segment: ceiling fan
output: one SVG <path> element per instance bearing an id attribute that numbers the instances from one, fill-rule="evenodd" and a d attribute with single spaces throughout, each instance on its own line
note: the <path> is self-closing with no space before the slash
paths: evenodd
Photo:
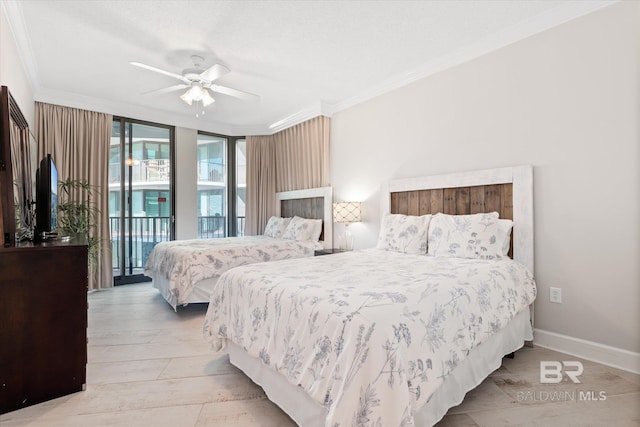
<path id="1" fill-rule="evenodd" d="M 167 71 L 138 62 L 130 62 L 131 65 L 176 78 L 183 83 L 176 85 L 143 93 L 144 94 L 162 94 L 184 89 L 188 89 L 179 97 L 185 102 L 190 105 L 201 102 L 203 107 L 210 105 L 214 100 L 208 90 L 234 97 L 246 100 L 255 100 L 260 99 L 258 95 L 227 87 L 215 84 L 213 82 L 231 71 L 226 67 L 220 64 L 216 64 L 203 71 L 202 64 L 205 59 L 198 55 L 192 55 L 193 67 L 185 69 L 179 74 Z"/>

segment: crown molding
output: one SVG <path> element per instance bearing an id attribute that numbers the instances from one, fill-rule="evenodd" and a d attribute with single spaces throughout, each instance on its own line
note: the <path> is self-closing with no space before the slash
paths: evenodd
<path id="1" fill-rule="evenodd" d="M 41 89 L 34 95 L 35 101 L 110 114 L 140 120 L 158 123 L 166 125 L 187 128 L 229 136 L 269 135 L 273 133 L 267 125 L 232 125 L 208 119 L 206 116 L 198 118 L 190 114 L 178 114 L 172 111 L 163 110 L 140 106 L 132 104 L 91 97 L 76 93 L 46 89 Z"/>
<path id="2" fill-rule="evenodd" d="M 380 84 L 352 97 L 339 102 L 333 105 L 333 113 L 346 109 L 424 78 L 471 60 L 562 24 L 618 2 L 621 0 L 592 0 L 569 2 L 497 33 L 488 36 L 462 48 L 422 65 L 411 71 L 397 75 Z"/>
<path id="3" fill-rule="evenodd" d="M 445 70 L 477 58 L 481 56 L 567 22 L 616 3 L 621 0 L 592 0 L 571 2 L 558 7 L 499 32 L 486 37 L 449 54 L 428 62 L 410 71 L 395 76 L 354 96 L 333 104 L 321 102 L 306 107 L 268 126 L 270 130 L 269 134 L 275 133 L 320 115 L 331 116 L 335 113 L 341 111 Z"/>
<path id="4" fill-rule="evenodd" d="M 31 40 L 26 27 L 23 13 L 21 3 L 17 1 L 0 1 L 1 6 L 5 15 L 10 30 L 13 36 L 19 56 L 26 74 L 28 83 L 35 94 L 39 87 L 39 79 L 37 71 L 37 64 L 33 52 Z"/>
<path id="5" fill-rule="evenodd" d="M 587 0 L 569 2 L 502 31 L 479 40 L 456 51 L 424 64 L 411 71 L 400 74 L 354 96 L 332 104 L 321 101 L 316 102 L 269 125 L 239 126 L 209 121 L 165 111 L 88 97 L 82 95 L 44 89 L 40 87 L 36 61 L 33 53 L 31 41 L 25 26 L 22 8 L 19 1 L 0 1 L 16 43 L 20 57 L 36 100 L 98 111 L 151 121 L 213 132 L 233 136 L 256 135 L 270 135 L 320 115 L 331 116 L 335 113 L 468 61 L 592 12 L 619 2 L 620 0 Z"/>
<path id="6" fill-rule="evenodd" d="M 330 116 L 333 112 L 333 106 L 323 101 L 319 101 L 308 106 L 278 121 L 273 123 L 268 126 L 269 132 L 268 134 L 274 134 L 288 128 L 321 115 Z"/>
<path id="7" fill-rule="evenodd" d="M 198 118 L 190 115 L 181 115 L 174 112 L 101 99 L 70 92 L 42 89 L 35 93 L 35 101 L 100 112 L 135 119 L 200 130 L 231 136 L 264 135 L 269 129 L 265 126 L 236 126 L 209 120 L 205 117 Z"/>

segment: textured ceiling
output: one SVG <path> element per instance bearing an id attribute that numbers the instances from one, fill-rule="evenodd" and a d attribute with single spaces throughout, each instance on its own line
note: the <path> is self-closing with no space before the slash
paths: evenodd
<path id="1" fill-rule="evenodd" d="M 602 6 L 607 3 L 562 1 L 148 1 L 94 1 L 6 1 L 4 6 L 34 87 L 36 99 L 133 117 L 231 134 L 267 133 L 310 115 L 335 111 L 399 85 L 499 47 Z M 131 66 L 129 61 L 136 61 L 177 73 L 190 66 L 193 53 L 205 58 L 204 67 L 220 62 L 231 70 L 215 83 L 260 95 L 259 101 L 246 101 L 214 93 L 215 102 L 202 117 L 195 119 L 196 110 L 179 100 L 180 92 L 144 95 L 140 93 L 178 84 L 174 78 Z"/>

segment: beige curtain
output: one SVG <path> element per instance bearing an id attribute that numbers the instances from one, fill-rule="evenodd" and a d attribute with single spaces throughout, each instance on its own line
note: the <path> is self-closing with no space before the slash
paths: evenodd
<path id="1" fill-rule="evenodd" d="M 245 235 L 258 235 L 263 233 L 268 218 L 275 213 L 276 176 L 275 171 L 275 149 L 272 136 L 248 136 L 246 140 L 247 158 L 247 182 Z"/>
<path id="2" fill-rule="evenodd" d="M 245 234 L 250 235 L 262 234 L 268 218 L 276 212 L 275 192 L 279 192 L 327 186 L 330 180 L 329 167 L 329 151 L 330 117 L 319 116 L 270 136 L 247 136 L 247 192 Z"/>
<path id="3" fill-rule="evenodd" d="M 287 191 L 328 186 L 330 181 L 329 166 L 329 154 L 330 118 L 323 116 L 319 116 L 273 135 L 276 155 L 276 191 Z"/>
<path id="4" fill-rule="evenodd" d="M 35 132 L 38 145 L 38 158 L 42 158 L 47 154 L 51 154 L 59 174 L 59 180 L 73 179 L 86 181 L 96 189 L 91 198 L 98 211 L 96 237 L 100 239 L 100 246 L 97 265 L 89 274 L 89 290 L 113 287 L 109 226 L 108 186 L 109 150 L 112 125 L 112 115 L 49 104 L 36 102 L 35 109 Z M 82 200 L 86 199 L 86 195 L 75 193 L 72 197 Z"/>

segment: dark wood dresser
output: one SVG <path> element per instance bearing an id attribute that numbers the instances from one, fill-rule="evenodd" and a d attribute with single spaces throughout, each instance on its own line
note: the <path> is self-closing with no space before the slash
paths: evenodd
<path id="1" fill-rule="evenodd" d="M 24 243 L 14 247 L 0 247 L 0 414 L 83 390 L 86 383 L 87 344 L 87 246 L 79 243 L 54 241 L 45 243 Z"/>

